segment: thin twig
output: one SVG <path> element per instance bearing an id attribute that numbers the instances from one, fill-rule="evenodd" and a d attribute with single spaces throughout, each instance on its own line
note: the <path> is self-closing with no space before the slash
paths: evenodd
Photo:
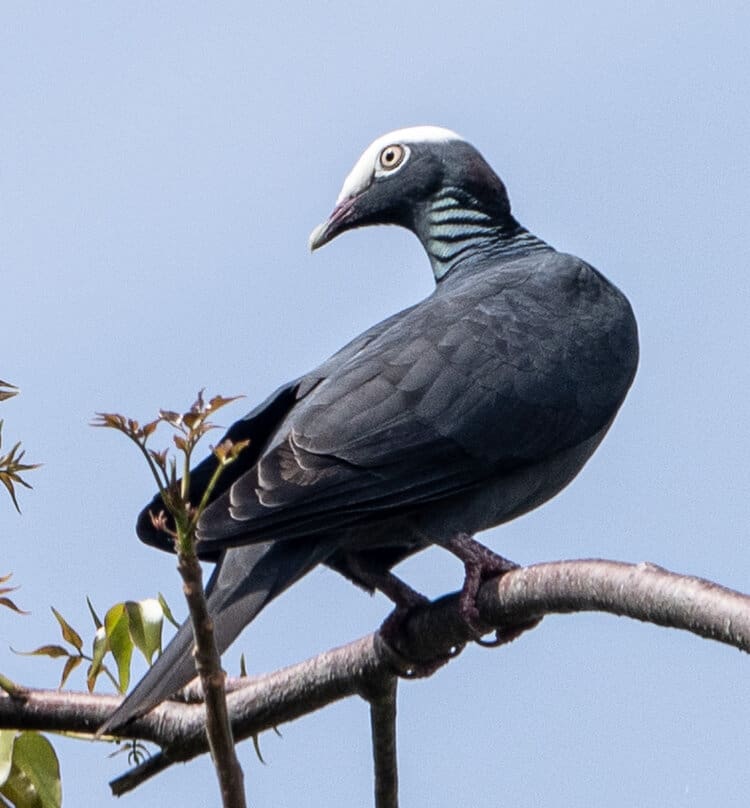
<path id="1" fill-rule="evenodd" d="M 114 780 L 110 784 L 113 796 L 121 796 L 129 791 L 134 789 L 140 784 L 168 768 L 172 763 L 165 755 L 159 754 L 147 758 L 128 772 Z"/>
<path id="2" fill-rule="evenodd" d="M 206 735 L 217 775 L 224 808 L 246 808 L 243 773 L 236 755 L 224 688 L 225 674 L 221 667 L 221 663 L 215 640 L 212 621 L 209 615 L 202 583 L 202 571 L 195 552 L 188 555 L 180 553 L 178 566 L 183 579 L 185 596 L 188 604 L 195 642 L 196 669 L 200 677 L 205 700 L 205 711 Z"/>
<path id="3" fill-rule="evenodd" d="M 396 718 L 397 677 L 390 677 L 384 682 L 384 686 L 380 692 L 369 696 L 374 773 L 375 808 L 398 808 L 398 784 Z"/>

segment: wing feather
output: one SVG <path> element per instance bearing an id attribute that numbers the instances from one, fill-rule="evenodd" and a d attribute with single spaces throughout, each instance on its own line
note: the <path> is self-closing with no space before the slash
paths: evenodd
<path id="1" fill-rule="evenodd" d="M 531 464 L 583 441 L 605 426 L 632 379 L 632 368 L 617 353 L 617 344 L 628 341 L 603 329 L 594 308 L 620 302 L 618 291 L 599 282 L 599 274 L 576 259 L 555 253 L 557 266 L 531 274 L 527 265 L 461 280 L 451 289 L 441 286 L 426 301 L 376 326 L 297 384 L 298 398 L 258 459 L 208 510 L 199 528 L 206 547 L 340 530 L 359 521 L 418 506 L 473 487 L 490 477 Z M 551 316 L 546 303 L 550 297 L 561 302 Z M 622 365 L 622 379 L 611 372 Z M 580 294 L 582 272 L 585 276 L 584 294 Z"/>

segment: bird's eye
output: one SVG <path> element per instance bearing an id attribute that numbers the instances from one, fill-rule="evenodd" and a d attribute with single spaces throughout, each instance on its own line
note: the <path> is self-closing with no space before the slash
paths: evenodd
<path id="1" fill-rule="evenodd" d="M 382 169 L 389 171 L 398 167 L 403 161 L 406 153 L 404 147 L 397 144 L 393 144 L 384 148 L 380 153 L 379 162 Z"/>

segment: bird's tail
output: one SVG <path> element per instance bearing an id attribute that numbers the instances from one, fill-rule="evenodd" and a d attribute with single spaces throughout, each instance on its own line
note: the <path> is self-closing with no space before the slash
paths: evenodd
<path id="1" fill-rule="evenodd" d="M 219 653 L 223 653 L 247 624 L 251 622 L 268 603 L 329 555 L 334 548 L 323 541 L 302 541 L 267 542 L 231 548 L 225 551 L 211 577 L 206 590 L 208 609 L 214 624 L 215 638 Z M 97 734 L 101 735 L 122 726 L 130 720 L 145 713 L 184 686 L 196 676 L 194 659 L 192 627 L 188 619 L 141 681 L 99 729 Z"/>

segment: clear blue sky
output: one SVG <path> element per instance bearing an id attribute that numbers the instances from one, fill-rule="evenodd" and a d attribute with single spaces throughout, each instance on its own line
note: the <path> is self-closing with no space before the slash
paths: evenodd
<path id="1" fill-rule="evenodd" d="M 634 388 L 608 438 L 574 484 L 544 508 L 483 538 L 518 562 L 592 556 L 652 562 L 750 591 L 749 490 L 750 120 L 750 14 L 744 2 L 542 2 L 386 2 L 366 6 L 349 3 L 5 3 L 0 36 L 0 311 L 3 328 L 0 376 L 21 385 L 23 396 L 2 406 L 7 441 L 23 437 L 30 459 L 45 462 L 22 497 L 23 517 L 0 507 L 0 572 L 13 571 L 29 618 L 0 613 L 0 670 L 29 685 L 54 686 L 59 666 L 10 653 L 57 639 L 50 603 L 80 627 L 87 625 L 86 593 L 102 611 L 114 601 L 165 592 L 177 613 L 184 614 L 173 560 L 136 542 L 133 519 L 153 489 L 136 451 L 121 437 L 86 425 L 96 410 L 117 410 L 142 419 L 189 404 L 197 389 L 248 396 L 224 416 L 227 424 L 279 384 L 314 365 L 365 327 L 429 293 L 433 279 L 415 237 L 392 228 L 350 232 L 313 257 L 306 252 L 307 234 L 329 212 L 346 172 L 375 135 L 421 122 L 449 126 L 472 140 L 506 181 L 517 218 L 542 238 L 595 264 L 630 296 L 641 326 L 642 362 Z M 470 805 L 746 806 L 750 791 L 748 657 L 691 636 L 603 616 L 556 617 L 507 650 L 472 649 L 429 681 L 402 684 L 398 709 L 403 805 Z M 268 766 L 258 764 L 250 744 L 240 749 L 253 806 L 370 805 L 371 771 L 366 707 L 352 700 L 260 738 Z M 242 649 L 252 671 L 264 671 L 357 637 L 379 625 L 389 606 L 318 570 L 276 603 L 241 638 L 225 663 L 234 672 Z M 105 746 L 59 741 L 67 806 L 109 805 L 107 781 L 128 765 Z M 217 805 L 214 777 L 206 760 L 175 769 L 118 805 Z M 460 586 L 461 568 L 434 549 L 402 566 L 404 577 L 433 596 Z"/>

